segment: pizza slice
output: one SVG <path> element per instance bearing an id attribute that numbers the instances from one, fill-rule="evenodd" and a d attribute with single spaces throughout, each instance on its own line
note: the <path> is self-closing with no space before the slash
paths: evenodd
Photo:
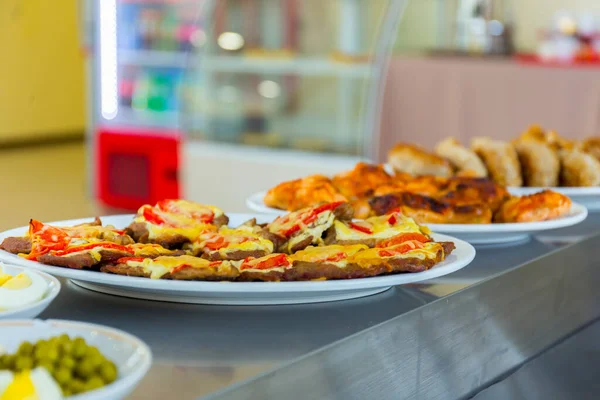
<path id="1" fill-rule="evenodd" d="M 210 232 L 202 235 L 192 244 L 191 249 L 192 254 L 196 255 L 200 255 L 210 260 L 242 260 L 250 257 L 259 258 L 272 253 L 274 249 L 273 242 L 266 239 L 258 233 L 250 226 L 241 226 L 234 229 L 226 227 L 221 227 L 218 232 Z"/>
<path id="2" fill-rule="evenodd" d="M 348 221 L 342 221 L 336 220 L 333 225 L 328 231 L 325 238 L 325 243 L 330 244 L 350 245 L 351 244 L 363 244 L 369 247 L 374 247 L 383 241 L 388 241 L 398 236 L 415 238 L 424 242 L 431 241 L 429 229 L 416 223 L 414 219 L 403 215 L 401 212 L 394 211 L 389 214 L 381 216 L 373 217 L 364 220 Z"/>
<path id="3" fill-rule="evenodd" d="M 281 238 L 283 244 L 278 247 L 278 251 L 291 254 L 295 252 L 303 249 L 310 245 L 323 244 L 322 236 L 325 231 L 331 227 L 336 219 L 345 220 L 352 219 L 353 211 L 350 205 L 344 202 L 326 203 L 325 204 L 315 207 L 305 209 L 276 218 L 274 221 L 267 225 L 266 230 L 271 234 Z"/>
<path id="4" fill-rule="evenodd" d="M 47 244 L 51 242 L 53 237 L 58 241 L 62 240 L 67 237 L 71 238 L 94 239 L 115 243 L 121 245 L 127 245 L 133 243 L 133 239 L 122 230 L 117 229 L 111 225 L 103 226 L 100 219 L 97 216 L 94 221 L 77 225 L 70 227 L 56 227 L 48 225 L 36 220 L 30 220 L 30 228 L 26 236 L 20 237 L 11 237 L 7 238 L 0 244 L 0 248 L 14 254 L 29 254 L 32 250 L 32 237 L 36 235 L 38 242 L 41 240 Z M 70 242 L 65 240 L 64 243 Z"/>
<path id="5" fill-rule="evenodd" d="M 454 243 L 450 242 L 422 242 L 418 240 L 409 240 L 400 243 L 396 243 L 388 247 L 375 247 L 358 253 L 348 259 L 348 263 L 364 268 L 380 268 L 384 270 L 388 273 L 421 272 L 426 271 L 445 259 L 454 250 Z"/>
<path id="6" fill-rule="evenodd" d="M 128 247 L 105 241 L 87 241 L 79 239 L 72 242 L 64 249 L 56 250 L 51 250 L 42 254 L 36 255 L 33 258 L 31 254 L 26 256 L 28 259 L 37 261 L 44 264 L 75 269 L 91 268 L 106 263 L 112 262 L 120 258 L 133 255 L 133 251 Z"/>
<path id="7" fill-rule="evenodd" d="M 369 249 L 365 244 L 355 244 L 353 245 L 334 245 L 318 247 L 311 246 L 290 256 L 294 267 L 286 271 L 284 280 L 289 281 L 323 280 L 346 279 L 361 278 L 379 275 L 387 272 L 386 266 L 382 264 L 361 266 L 347 262 L 359 252 Z"/>
<path id="8" fill-rule="evenodd" d="M 195 280 L 220 281 L 224 280 L 231 281 L 238 277 L 239 273 L 238 269 L 228 261 L 212 261 L 188 255 L 182 255 L 180 256 L 163 256 L 155 258 L 126 257 L 118 259 L 115 264 L 101 267 L 102 272 L 131 276 L 144 277 L 154 279 Z"/>
<path id="9" fill-rule="evenodd" d="M 184 244 L 195 240 L 203 233 L 217 230 L 219 226 L 226 224 L 228 220 L 222 210 L 212 206 L 207 206 L 182 200 L 166 200 L 154 206 L 146 205 L 140 207 L 136 216 L 126 231 L 137 243 L 157 243 L 168 249 L 179 248 Z"/>

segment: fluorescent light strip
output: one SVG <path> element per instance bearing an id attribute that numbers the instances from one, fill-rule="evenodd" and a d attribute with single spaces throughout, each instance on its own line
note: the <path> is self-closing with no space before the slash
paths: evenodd
<path id="1" fill-rule="evenodd" d="M 101 113 L 104 118 L 110 120 L 116 117 L 118 110 L 117 62 L 117 7 L 116 0 L 99 0 L 100 42 L 100 72 L 101 94 Z"/>

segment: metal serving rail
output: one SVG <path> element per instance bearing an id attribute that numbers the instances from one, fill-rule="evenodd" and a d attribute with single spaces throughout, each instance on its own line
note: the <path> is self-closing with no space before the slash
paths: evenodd
<path id="1" fill-rule="evenodd" d="M 600 249 L 600 214 L 592 214 L 578 226 L 544 234 L 538 239 L 508 247 L 480 246 L 474 263 L 456 273 L 421 284 L 396 287 L 381 294 L 354 300 L 319 304 L 276 306 L 212 306 L 165 303 L 123 298 L 88 291 L 63 280 L 63 291 L 41 317 L 79 320 L 117 327 L 140 337 L 152 348 L 155 360 L 151 369 L 130 399 L 194 399 L 206 396 L 213 399 L 277 399 L 458 398 L 473 394 L 600 315 L 600 297 L 594 295 L 600 279 L 600 264 L 590 254 Z M 570 240 L 578 243 L 564 247 Z"/>

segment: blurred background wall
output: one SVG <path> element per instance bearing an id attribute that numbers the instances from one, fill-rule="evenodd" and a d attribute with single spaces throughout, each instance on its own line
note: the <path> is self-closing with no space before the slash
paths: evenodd
<path id="1" fill-rule="evenodd" d="M 0 143 L 38 141 L 42 139 L 58 139 L 83 136 L 85 121 L 84 70 L 84 55 L 78 46 L 78 20 L 76 0 L 0 0 Z"/>

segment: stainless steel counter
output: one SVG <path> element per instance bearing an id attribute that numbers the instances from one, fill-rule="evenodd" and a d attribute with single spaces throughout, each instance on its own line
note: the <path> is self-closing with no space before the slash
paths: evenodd
<path id="1" fill-rule="evenodd" d="M 194 399 L 225 388 L 286 364 L 309 353 L 364 330 L 398 317 L 440 298 L 517 267 L 561 247 L 567 242 L 600 233 L 600 214 L 592 214 L 585 222 L 574 228 L 545 234 L 542 241 L 535 240 L 508 247 L 478 247 L 477 257 L 471 265 L 449 276 L 436 279 L 425 284 L 397 287 L 378 295 L 349 301 L 307 305 L 279 306 L 210 306 L 163 303 L 121 298 L 89 291 L 63 280 L 63 290 L 57 299 L 41 317 L 79 320 L 114 326 L 138 336 L 151 346 L 155 359 L 153 367 L 131 398 L 136 399 L 172 398 L 181 399 Z"/>

